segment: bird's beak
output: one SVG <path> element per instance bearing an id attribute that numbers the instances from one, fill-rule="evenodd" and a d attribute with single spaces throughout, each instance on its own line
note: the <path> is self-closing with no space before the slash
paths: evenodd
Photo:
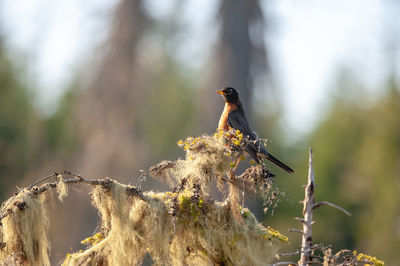
<path id="1" fill-rule="evenodd" d="M 225 95 L 224 91 L 221 89 L 219 90 L 217 90 L 216 93 L 223 95 Z"/>

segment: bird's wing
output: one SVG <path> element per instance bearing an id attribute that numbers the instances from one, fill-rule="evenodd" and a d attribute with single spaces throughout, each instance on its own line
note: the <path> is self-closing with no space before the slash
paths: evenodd
<path id="1" fill-rule="evenodd" d="M 249 136 L 251 142 L 246 145 L 245 149 L 249 154 L 256 162 L 260 162 L 264 158 L 269 160 L 278 166 L 286 171 L 292 175 L 294 171 L 291 168 L 280 161 L 269 153 L 261 144 L 258 140 L 258 134 L 252 131 L 246 118 L 240 110 L 236 109 L 228 114 L 228 123 L 231 127 L 240 131 L 245 136 Z"/>
<path id="2" fill-rule="evenodd" d="M 246 137 L 248 136 L 250 140 L 255 142 L 249 142 L 246 146 L 245 148 L 249 155 L 257 162 L 259 162 L 259 159 L 257 153 L 260 152 L 260 146 L 258 140 L 257 142 L 257 137 L 251 129 L 248 122 L 246 118 L 241 111 L 237 110 L 234 110 L 228 114 L 228 122 L 229 126 L 233 128 L 238 130 Z"/>
<path id="3" fill-rule="evenodd" d="M 251 129 L 248 122 L 246 118 L 242 113 L 242 112 L 237 109 L 228 114 L 228 123 L 231 127 L 240 131 L 245 136 L 249 136 L 251 140 L 253 140 L 257 139 L 257 137 Z"/>

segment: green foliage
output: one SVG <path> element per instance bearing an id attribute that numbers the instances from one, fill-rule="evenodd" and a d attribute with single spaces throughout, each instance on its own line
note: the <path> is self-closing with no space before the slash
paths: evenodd
<path id="1" fill-rule="evenodd" d="M 75 90 L 69 90 L 61 101 L 55 114 L 49 118 L 43 118 L 38 115 L 33 105 L 33 98 L 27 84 L 24 78 L 25 74 L 22 67 L 16 67 L 17 64 L 6 56 L 4 49 L 0 45 L 0 171 L 2 174 L 0 181 L 0 198 L 3 198 L 3 194 L 25 177 L 26 173 L 43 166 L 49 159 L 54 160 L 58 157 L 66 158 L 64 156 L 74 150 L 76 141 L 75 139 L 74 128 L 71 112 L 74 105 L 75 97 Z"/>
<path id="2" fill-rule="evenodd" d="M 74 125 L 73 114 L 73 108 L 77 99 L 76 94 L 76 89 L 74 86 L 68 90 L 59 103 L 58 108 L 55 114 L 46 120 L 46 133 L 47 135 L 46 140 L 48 147 L 49 151 L 53 154 L 57 154 L 65 156 L 71 154 L 75 150 L 77 142 L 76 129 Z"/>
<path id="3" fill-rule="evenodd" d="M 399 172 L 400 158 L 400 95 L 398 86 L 391 80 L 388 84 L 386 94 L 369 109 L 365 111 L 364 122 L 366 129 L 361 137 L 360 145 L 355 148 L 353 156 L 357 158 L 352 167 L 347 168 L 342 175 L 341 183 L 347 200 L 354 205 L 361 206 L 357 211 L 358 229 L 354 234 L 357 244 L 365 250 L 384 258 L 391 258 L 391 262 L 400 261 L 398 250 L 400 243 L 400 236 L 399 219 L 400 211 L 399 207 L 400 197 Z"/>
<path id="4" fill-rule="evenodd" d="M 30 141 L 36 137 L 38 117 L 36 117 L 30 102 L 30 96 L 26 87 L 21 80 L 23 73 L 22 69 L 17 69 L 13 63 L 8 59 L 0 45 L 0 171 L 2 174 L 0 181 L 0 195 L 4 193 L 10 185 L 10 181 L 18 179 L 24 173 L 31 163 L 30 158 L 36 146 Z"/>

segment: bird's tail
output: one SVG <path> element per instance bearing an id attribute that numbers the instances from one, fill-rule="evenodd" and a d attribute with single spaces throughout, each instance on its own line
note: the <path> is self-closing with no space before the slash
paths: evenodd
<path id="1" fill-rule="evenodd" d="M 258 155 L 262 156 L 260 157 L 267 159 L 284 170 L 291 174 L 295 173 L 294 172 L 290 167 L 280 161 L 272 155 L 270 153 L 266 152 Z"/>

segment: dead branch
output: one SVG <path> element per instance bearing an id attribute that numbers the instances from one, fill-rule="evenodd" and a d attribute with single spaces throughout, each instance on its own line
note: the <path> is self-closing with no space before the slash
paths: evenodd
<path id="1" fill-rule="evenodd" d="M 301 254 L 300 259 L 298 263 L 303 266 L 307 265 L 311 265 L 314 259 L 319 259 L 313 255 L 313 251 L 319 248 L 312 243 L 312 224 L 314 223 L 313 218 L 313 210 L 321 206 L 328 206 L 333 207 L 341 211 L 348 216 L 352 215 L 348 211 L 332 203 L 327 201 L 323 201 L 315 203 L 314 193 L 315 187 L 315 176 L 314 172 L 313 165 L 312 149 L 310 147 L 309 152 L 309 161 L 308 182 L 305 188 L 305 196 L 304 200 L 299 203 L 303 204 L 303 218 L 294 218 L 303 224 L 303 231 L 292 229 L 288 231 L 295 232 L 301 232 L 302 234 Z M 327 252 L 323 252 L 324 254 Z"/>
<path id="2" fill-rule="evenodd" d="M 45 177 L 40 179 L 29 186 L 28 189 L 30 190 L 35 186 L 44 181 L 52 178 L 56 178 L 59 175 L 67 175 L 74 176 L 76 178 L 82 178 L 81 175 L 71 172 L 73 171 L 68 170 L 64 170 L 60 172 L 56 172 L 51 175 L 49 175 Z"/>
<path id="3" fill-rule="evenodd" d="M 319 202 L 315 204 L 314 203 L 313 209 L 315 209 L 321 206 L 325 206 L 324 205 L 332 207 L 338 209 L 338 210 L 343 212 L 345 215 L 350 216 L 351 216 L 351 213 L 346 210 L 343 208 L 330 202 L 326 201 L 322 201 L 320 202 Z"/>
<path id="4" fill-rule="evenodd" d="M 302 223 L 303 225 L 303 229 L 301 249 L 301 255 L 299 265 L 311 265 L 312 257 L 312 223 L 313 217 L 314 195 L 315 179 L 312 158 L 312 150 L 310 147 L 309 152 L 309 166 L 308 179 L 308 183 L 305 189 L 305 196 L 303 204 L 303 214 L 304 218 Z"/>
<path id="5" fill-rule="evenodd" d="M 296 229 L 288 229 L 289 232 L 293 232 L 303 234 L 304 232 L 302 230 Z"/>

